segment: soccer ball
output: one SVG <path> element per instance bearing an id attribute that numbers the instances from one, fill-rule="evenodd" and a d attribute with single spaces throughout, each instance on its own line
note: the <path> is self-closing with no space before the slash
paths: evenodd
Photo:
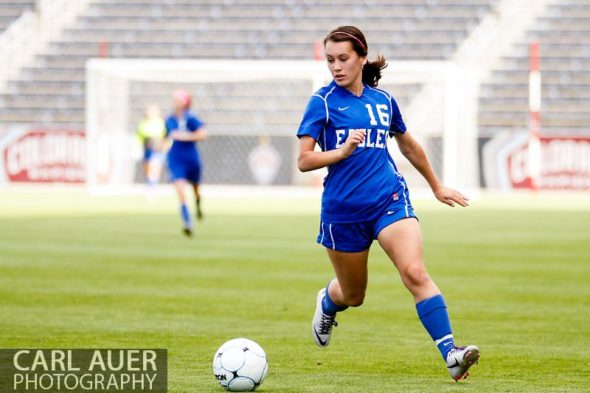
<path id="1" fill-rule="evenodd" d="M 264 380 L 268 372 L 268 363 L 266 355 L 264 351 L 260 345 L 253 341 L 245 338 L 237 338 L 226 342 L 217 351 L 213 360 L 213 372 L 220 385 L 227 390 L 236 392 L 251 391 L 255 390 Z"/>

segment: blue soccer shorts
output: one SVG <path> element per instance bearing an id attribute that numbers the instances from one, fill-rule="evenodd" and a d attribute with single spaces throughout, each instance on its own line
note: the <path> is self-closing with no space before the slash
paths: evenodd
<path id="1" fill-rule="evenodd" d="M 155 153 L 153 149 L 149 148 L 145 148 L 144 150 L 143 159 L 145 161 L 149 161 Z"/>
<path id="2" fill-rule="evenodd" d="M 168 162 L 168 167 L 170 174 L 170 180 L 174 181 L 183 179 L 191 183 L 198 184 L 200 183 L 201 175 L 201 165 L 197 162 L 192 161 L 192 160 L 184 162 L 180 161 L 170 160 Z"/>
<path id="3" fill-rule="evenodd" d="M 384 228 L 398 221 L 408 218 L 417 218 L 410 202 L 404 198 L 396 201 L 392 200 L 375 220 L 351 223 L 332 223 L 321 221 L 317 242 L 327 248 L 344 252 L 360 252 L 368 249 Z"/>

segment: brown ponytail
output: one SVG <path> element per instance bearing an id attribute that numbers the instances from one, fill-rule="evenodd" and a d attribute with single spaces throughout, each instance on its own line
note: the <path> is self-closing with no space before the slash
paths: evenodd
<path id="1" fill-rule="evenodd" d="M 379 55 L 375 61 L 371 62 L 367 62 L 364 66 L 362 72 L 362 79 L 363 83 L 368 85 L 372 87 L 378 87 L 378 81 L 382 78 L 381 71 L 388 66 L 385 59 L 382 55 Z"/>
<path id="2" fill-rule="evenodd" d="M 361 30 L 354 26 L 340 26 L 329 33 L 324 40 L 324 46 L 329 41 L 338 42 L 347 41 L 351 42 L 354 51 L 361 57 L 367 57 L 368 53 L 368 45 L 365 37 Z M 379 55 L 375 61 L 371 62 L 367 61 L 362 70 L 362 82 L 372 87 L 377 87 L 378 82 L 381 78 L 381 71 L 388 66 L 385 59 L 383 56 Z"/>

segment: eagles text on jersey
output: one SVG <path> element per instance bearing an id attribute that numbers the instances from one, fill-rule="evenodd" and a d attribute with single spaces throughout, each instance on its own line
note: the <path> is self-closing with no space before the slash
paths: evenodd
<path id="1" fill-rule="evenodd" d="M 324 180 L 324 192 L 322 198 L 322 221 L 333 222 L 351 222 L 368 221 L 374 219 L 399 189 L 402 194 L 407 192 L 405 182 L 388 152 L 386 140 L 388 134 L 405 133 L 406 128 L 396 102 L 390 94 L 382 90 L 365 85 L 361 96 L 357 97 L 349 91 L 333 82 L 317 91 L 310 99 L 298 131 L 298 137 L 307 136 L 314 138 L 324 152 L 340 148 L 345 142 L 350 132 L 356 130 L 366 130 L 366 137 L 364 143 L 360 144 L 350 157 L 328 167 L 328 174 Z"/>

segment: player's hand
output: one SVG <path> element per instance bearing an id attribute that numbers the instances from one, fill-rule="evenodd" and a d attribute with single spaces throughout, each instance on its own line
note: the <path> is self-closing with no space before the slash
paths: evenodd
<path id="1" fill-rule="evenodd" d="M 344 144 L 341 148 L 343 158 L 347 158 L 352 154 L 359 144 L 364 142 L 366 137 L 366 130 L 360 130 L 358 131 L 354 130 L 349 132 L 349 134 Z"/>
<path id="2" fill-rule="evenodd" d="M 441 202 L 453 207 L 457 204 L 463 207 L 467 207 L 469 205 L 468 202 L 469 199 L 464 195 L 458 191 L 447 187 L 442 186 L 434 192 L 435 197 Z"/>

